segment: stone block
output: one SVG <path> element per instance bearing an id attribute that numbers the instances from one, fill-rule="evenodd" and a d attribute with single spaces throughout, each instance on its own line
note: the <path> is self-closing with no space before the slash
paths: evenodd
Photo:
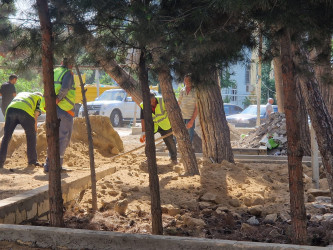
<path id="1" fill-rule="evenodd" d="M 39 203 L 38 202 L 37 209 L 38 216 L 41 216 L 45 213 L 49 211 L 49 200 L 47 199 L 43 201 Z"/>
<path id="2" fill-rule="evenodd" d="M 7 214 L 5 218 L 4 219 L 3 223 L 6 224 L 15 224 L 16 214 L 17 213 L 13 212 L 8 214 Z"/>
<path id="3" fill-rule="evenodd" d="M 33 203 L 32 208 L 31 206 L 30 210 L 27 210 L 27 219 L 31 219 L 38 215 L 37 207 L 37 203 Z"/>
<path id="4" fill-rule="evenodd" d="M 26 220 L 27 218 L 27 214 L 25 209 L 21 210 L 17 208 L 16 211 L 15 219 L 15 223 L 18 224 Z"/>

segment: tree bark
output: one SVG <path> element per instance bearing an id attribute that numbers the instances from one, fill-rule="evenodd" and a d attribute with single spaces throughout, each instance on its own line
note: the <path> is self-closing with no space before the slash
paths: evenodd
<path id="1" fill-rule="evenodd" d="M 169 119 L 171 123 L 173 132 L 176 137 L 178 145 L 178 148 L 182 155 L 182 159 L 184 166 L 186 174 L 191 175 L 199 175 L 198 165 L 197 162 L 188 131 L 187 130 L 184 121 L 182 117 L 180 108 L 176 99 L 172 86 L 172 80 L 169 69 L 165 67 L 158 69 L 158 77 L 160 84 L 163 96 L 168 114 Z"/>
<path id="2" fill-rule="evenodd" d="M 283 113 L 284 113 L 284 102 L 283 85 L 282 74 L 281 59 L 280 57 L 276 57 L 273 59 L 274 69 L 275 86 L 276 92 L 276 96 L 278 108 L 278 112 Z"/>
<path id="3" fill-rule="evenodd" d="M 295 44 L 295 49 L 297 53 L 295 53 L 294 61 L 298 72 L 300 72 L 298 75 L 302 92 L 305 102 L 307 110 L 311 120 L 311 123 L 315 131 L 318 144 L 319 150 L 322 156 L 322 160 L 324 167 L 326 171 L 326 175 L 330 190 L 331 194 L 331 199 L 333 203 L 333 173 L 332 169 L 333 163 L 333 147 L 332 143 L 333 139 L 333 121 L 322 97 L 319 88 L 318 82 L 316 78 L 314 69 L 310 66 L 309 61 L 309 56 L 307 51 L 299 46 L 300 45 Z"/>
<path id="4" fill-rule="evenodd" d="M 201 137 L 203 144 L 202 143 L 203 153 L 204 157 L 208 159 L 213 162 L 220 163 L 224 160 L 234 163 L 234 158 L 230 142 L 230 131 L 227 123 L 225 114 L 223 106 L 223 102 L 219 86 L 217 82 L 217 77 L 215 73 L 211 73 L 214 75 L 213 84 L 206 84 L 213 81 L 211 79 L 207 79 L 207 82 L 203 82 L 197 85 L 197 100 L 198 109 L 202 131 L 202 137 Z"/>
<path id="5" fill-rule="evenodd" d="M 61 187 L 61 169 L 60 164 L 59 141 L 59 127 L 60 123 L 57 117 L 56 106 L 56 96 L 54 86 L 53 59 L 53 50 L 52 27 L 49 14 L 48 5 L 48 1 L 41 0 L 37 0 L 37 5 L 41 28 L 42 38 L 42 60 L 43 72 L 44 92 L 46 107 L 46 132 L 48 149 L 49 169 L 49 193 L 50 215 L 50 225 L 56 227 L 64 227 L 63 214 L 63 203 Z"/>
<path id="6" fill-rule="evenodd" d="M 91 178 L 92 201 L 92 208 L 94 214 L 97 210 L 97 199 L 96 178 L 95 166 L 94 157 L 94 151 L 92 133 L 91 125 L 88 113 L 86 95 L 86 90 L 84 89 L 84 85 L 79 68 L 76 63 L 75 66 L 77 73 L 79 77 L 82 96 L 82 101 L 84 109 L 84 114 L 86 122 L 86 126 L 88 139 L 89 151 L 90 166 Z"/>
<path id="7" fill-rule="evenodd" d="M 301 142 L 300 125 L 300 106 L 296 96 L 297 90 L 295 76 L 295 68 L 292 60 L 291 47 L 290 34 L 288 30 L 285 30 L 280 40 L 281 48 L 282 78 L 283 76 L 284 107 L 285 111 L 287 132 L 288 146 L 288 165 L 289 179 L 290 201 L 291 220 L 294 233 L 292 239 L 294 244 L 306 244 L 307 237 L 306 224 L 307 223 L 306 216 L 306 212 L 304 202 L 304 197 L 303 174 L 302 163 L 303 151 Z"/>
<path id="8" fill-rule="evenodd" d="M 310 131 L 308 121 L 308 114 L 306 110 L 306 107 L 304 99 L 302 95 L 302 94 L 298 77 L 295 78 L 296 82 L 296 87 L 297 91 L 296 93 L 297 101 L 299 104 L 300 113 L 299 111 L 300 119 L 300 125 L 299 123 L 300 129 L 300 133 L 301 143 L 303 151 L 303 156 L 310 156 L 311 154 L 311 144 Z"/>
<path id="9" fill-rule="evenodd" d="M 154 138 L 154 126 L 152 116 L 152 111 L 150 101 L 150 92 L 148 80 L 148 73 L 146 65 L 146 52 L 143 48 L 140 55 L 139 70 L 139 79 L 142 91 L 143 101 L 143 110 L 145 126 L 146 140 L 146 146 L 145 151 L 147 158 L 148 163 L 149 179 L 149 183 L 151 198 L 152 229 L 152 234 L 161 235 L 163 234 L 162 215 L 160 200 L 159 180 L 157 172 L 156 153 Z"/>
<path id="10" fill-rule="evenodd" d="M 310 55 L 310 59 L 314 64 L 314 69 L 315 75 L 319 84 L 320 91 L 327 108 L 332 118 L 333 116 L 333 79 L 332 75 L 331 54 L 331 43 L 332 41 L 330 33 L 327 33 L 323 36 L 319 37 L 318 41 L 321 41 L 321 44 L 316 46 L 313 50 Z"/>

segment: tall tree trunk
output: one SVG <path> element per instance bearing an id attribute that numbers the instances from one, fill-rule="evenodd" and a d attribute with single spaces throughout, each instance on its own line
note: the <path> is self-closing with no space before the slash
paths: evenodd
<path id="1" fill-rule="evenodd" d="M 318 40 L 322 42 L 318 45 L 312 50 L 310 55 L 310 59 L 314 64 L 314 69 L 315 75 L 319 84 L 320 91 L 331 117 L 333 117 L 333 79 L 332 75 L 331 54 L 331 50 L 332 52 L 331 45 L 332 41 L 330 33 L 327 33 L 322 36 L 318 37 L 317 41 Z"/>
<path id="2" fill-rule="evenodd" d="M 300 125 L 299 123 L 301 143 L 303 151 L 303 156 L 310 156 L 311 154 L 311 144 L 310 131 L 308 121 L 308 114 L 306 110 L 306 107 L 304 99 L 302 95 L 302 94 L 298 77 L 295 78 L 296 82 L 296 87 L 297 91 L 296 93 L 297 101 L 299 104 L 300 113 L 299 111 L 300 119 Z"/>
<path id="3" fill-rule="evenodd" d="M 284 113 L 284 100 L 283 87 L 282 70 L 281 63 L 281 59 L 278 55 L 278 57 L 274 57 L 273 61 L 274 67 L 274 74 L 275 82 L 276 96 L 278 108 L 278 112 L 283 113 Z"/>
<path id="4" fill-rule="evenodd" d="M 293 243 L 298 244 L 306 244 L 307 237 L 306 224 L 306 212 L 304 202 L 304 193 L 303 178 L 302 161 L 303 153 L 300 134 L 300 108 L 296 96 L 297 88 L 296 86 L 294 65 L 292 60 L 290 34 L 286 29 L 280 40 L 281 48 L 282 75 L 283 79 L 284 105 L 286 120 L 288 147 L 288 166 L 289 178 L 290 200 L 291 220 L 294 233 L 293 236 Z"/>
<path id="5" fill-rule="evenodd" d="M 216 163 L 220 163 L 224 160 L 234 163 L 234 158 L 230 142 L 230 131 L 226 120 L 220 88 L 217 82 L 217 77 L 215 72 L 212 72 L 213 79 L 210 79 L 197 85 L 197 102 L 200 121 L 202 132 L 203 151 L 204 157 Z"/>
<path id="6" fill-rule="evenodd" d="M 37 0 L 38 15 L 40 20 L 42 36 L 42 60 L 43 72 L 44 92 L 46 107 L 46 131 L 48 150 L 48 155 L 50 167 L 49 176 L 49 193 L 50 215 L 50 222 L 51 226 L 60 227 L 64 227 L 63 214 L 63 203 L 61 187 L 61 169 L 60 164 L 59 141 L 59 127 L 60 123 L 57 117 L 56 106 L 56 96 L 54 86 L 53 59 L 53 49 L 52 28 L 48 8 L 48 1 L 42 0 Z"/>
<path id="7" fill-rule="evenodd" d="M 150 91 L 148 81 L 148 73 L 146 65 L 146 52 L 143 48 L 140 55 L 139 70 L 139 79 L 142 91 L 143 101 L 143 110 L 145 126 L 146 140 L 146 146 L 145 150 L 147 158 L 148 163 L 149 179 L 149 183 L 151 199 L 152 228 L 152 234 L 163 235 L 162 214 L 160 199 L 159 180 L 157 172 L 156 153 L 154 138 L 154 126 L 152 116 L 152 111 L 150 101 Z"/>
<path id="8" fill-rule="evenodd" d="M 75 66 L 77 73 L 79 77 L 82 96 L 83 100 L 82 99 L 84 110 L 84 114 L 86 122 L 86 126 L 88 139 L 89 151 L 90 166 L 91 178 L 92 201 L 92 209 L 94 213 L 97 211 L 97 199 L 96 178 L 95 166 L 94 157 L 94 151 L 92 133 L 91 125 L 88 113 L 86 95 L 86 90 L 84 89 L 84 85 L 79 68 L 76 63 Z"/>
<path id="9" fill-rule="evenodd" d="M 182 155 L 182 158 L 186 174 L 191 175 L 198 175 L 199 173 L 196 157 L 191 143 L 189 134 L 186 128 L 182 117 L 180 108 L 176 99 L 172 86 L 172 80 L 169 69 L 165 67 L 158 69 L 158 77 L 160 84 L 163 96 L 168 114 L 172 127 L 173 132 L 176 137 L 178 145 L 178 148 Z"/>
<path id="10" fill-rule="evenodd" d="M 333 203 L 333 172 L 332 168 L 333 164 L 333 147 L 332 143 L 333 139 L 333 121 L 322 97 L 319 88 L 318 82 L 315 76 L 314 69 L 310 66 L 309 61 L 309 57 L 308 52 L 297 44 L 295 44 L 295 49 L 297 53 L 295 53 L 294 61 L 296 66 L 299 73 L 299 79 L 302 92 L 305 102 L 307 110 L 311 120 L 311 123 L 315 131 L 318 144 L 319 150 L 322 156 L 322 160 L 324 167 L 326 171 L 326 175 L 328 182 L 331 194 L 331 199 Z"/>

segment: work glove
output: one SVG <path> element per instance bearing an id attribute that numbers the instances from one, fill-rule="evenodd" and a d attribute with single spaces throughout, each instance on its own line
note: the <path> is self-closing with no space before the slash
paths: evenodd
<path id="1" fill-rule="evenodd" d="M 146 138 L 145 132 L 142 132 L 140 139 L 140 142 L 143 143 L 145 142 Z"/>

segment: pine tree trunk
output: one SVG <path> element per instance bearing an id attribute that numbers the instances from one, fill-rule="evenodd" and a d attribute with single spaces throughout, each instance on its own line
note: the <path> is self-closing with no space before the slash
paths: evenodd
<path id="1" fill-rule="evenodd" d="M 143 104 L 144 108 L 143 110 L 145 126 L 146 140 L 146 146 L 145 151 L 148 163 L 149 179 L 149 183 L 151 198 L 152 229 L 152 234 L 161 235 L 163 234 L 162 215 L 160 200 L 159 180 L 157 172 L 156 153 L 154 138 L 154 126 L 152 117 L 152 113 L 150 101 L 150 93 L 148 81 L 148 72 L 146 66 L 146 55 L 145 50 L 142 49 L 140 54 L 139 71 L 139 81 L 141 86 L 143 99 Z"/>
<path id="2" fill-rule="evenodd" d="M 282 74 L 281 59 L 280 57 L 276 57 L 273 59 L 274 69 L 275 86 L 276 92 L 276 96 L 278 108 L 278 112 L 283 113 L 284 113 L 284 102 L 283 85 Z"/>
<path id="3" fill-rule="evenodd" d="M 196 157 L 190 139 L 189 134 L 186 128 L 182 117 L 180 108 L 176 99 L 172 86 L 172 80 L 169 68 L 160 68 L 158 72 L 158 76 L 165 104 L 168 114 L 169 119 L 172 126 L 172 129 L 177 140 L 178 145 L 178 149 L 182 155 L 182 159 L 184 166 L 186 174 L 191 175 L 198 175 L 199 173 Z"/>
<path id="4" fill-rule="evenodd" d="M 95 168 L 94 155 L 94 151 L 92 133 L 91 125 L 88 113 L 86 95 L 86 90 L 84 89 L 84 85 L 80 72 L 79 68 L 75 63 L 75 66 L 77 73 L 79 77 L 82 96 L 82 100 L 84 109 L 84 113 L 86 124 L 88 138 L 89 152 L 90 165 L 91 179 L 92 202 L 92 210 L 94 214 L 97 210 L 97 202 L 96 175 Z"/>
<path id="5" fill-rule="evenodd" d="M 331 54 L 331 43 L 332 41 L 330 32 L 317 39 L 321 41 L 321 46 L 319 45 L 312 51 L 310 56 L 310 60 L 314 62 L 314 70 L 316 78 L 319 84 L 320 91 L 327 108 L 332 118 L 333 116 L 333 79 L 332 75 Z"/>
<path id="6" fill-rule="evenodd" d="M 302 162 L 303 152 L 301 142 L 301 138 L 299 126 L 300 126 L 300 107 L 296 97 L 297 88 L 295 78 L 295 69 L 292 60 L 290 34 L 287 30 L 281 37 L 281 58 L 283 83 L 284 101 L 284 105 L 286 120 L 288 147 L 288 165 L 289 179 L 290 201 L 291 220 L 293 229 L 293 244 L 306 244 L 307 236 L 306 226 L 307 222 L 306 217 L 306 212 L 304 202 L 304 194 Z"/>
<path id="7" fill-rule="evenodd" d="M 326 171 L 326 175 L 330 190 L 331 194 L 331 199 L 333 203 L 333 173 L 332 169 L 333 163 L 333 121 L 322 97 L 319 88 L 318 82 L 315 76 L 314 69 L 310 66 L 309 61 L 309 56 L 306 50 L 295 44 L 295 52 L 296 50 L 294 61 L 297 68 L 298 72 L 301 72 L 298 77 L 299 77 L 300 84 L 302 92 L 305 102 L 307 110 L 311 120 L 311 123 L 315 131 L 318 144 L 319 150 L 322 156 L 322 160 L 324 167 Z"/>
<path id="8" fill-rule="evenodd" d="M 40 20 L 42 36 L 42 60 L 43 72 L 44 92 L 46 107 L 46 132 L 48 149 L 49 169 L 49 193 L 50 215 L 50 225 L 56 227 L 64 227 L 63 214 L 63 203 L 61 187 L 61 169 L 60 164 L 59 141 L 59 127 L 60 123 L 57 117 L 56 106 L 56 96 L 54 86 L 53 59 L 53 49 L 52 28 L 49 15 L 48 6 L 48 1 L 42 0 L 37 0 L 38 15 Z"/>
<path id="9" fill-rule="evenodd" d="M 225 114 L 223 106 L 223 102 L 219 86 L 217 83 L 217 78 L 215 73 L 211 73 L 214 75 L 214 79 L 207 79 L 207 81 L 197 85 L 197 100 L 198 109 L 202 131 L 202 145 L 203 153 L 204 157 L 208 159 L 213 162 L 220 163 L 224 160 L 234 163 L 234 158 L 230 142 L 230 131 L 227 123 Z M 213 82 L 215 83 L 208 84 L 206 83 Z"/>
<path id="10" fill-rule="evenodd" d="M 306 110 L 306 107 L 305 102 L 302 95 L 299 80 L 296 76 L 297 100 L 298 104 L 299 102 L 300 116 L 300 135 L 303 152 L 303 156 L 310 156 L 311 154 L 311 144 L 310 131 L 308 121 L 308 114 Z"/>

